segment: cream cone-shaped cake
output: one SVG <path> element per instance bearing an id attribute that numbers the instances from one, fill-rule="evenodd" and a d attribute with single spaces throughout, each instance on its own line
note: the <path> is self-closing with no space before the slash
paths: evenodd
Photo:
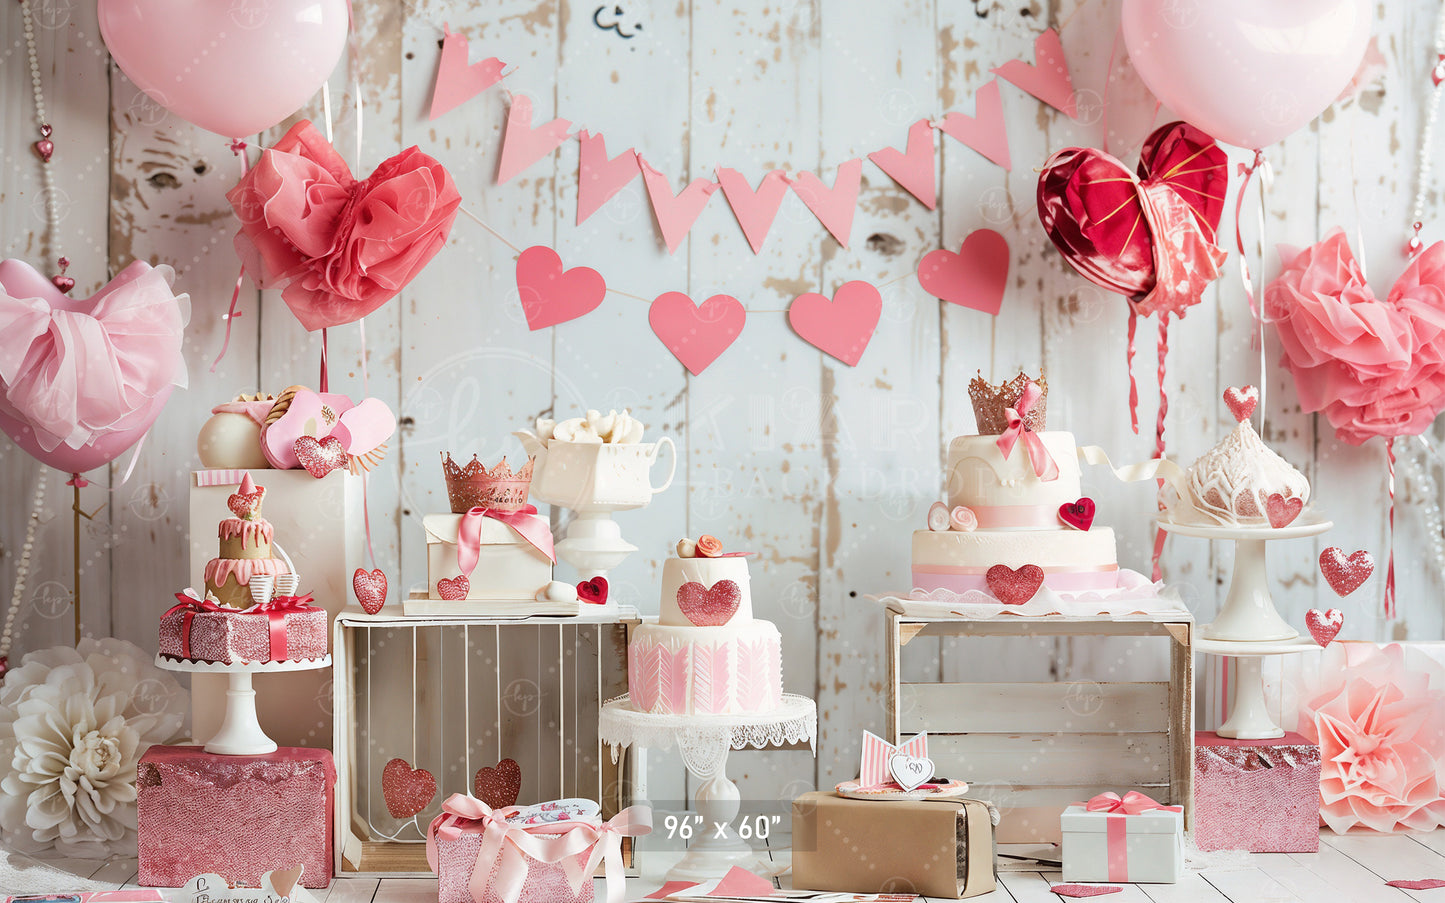
<path id="1" fill-rule="evenodd" d="M 1189 468 L 1186 479 L 1188 494 L 1187 503 L 1204 519 L 1225 525 L 1261 526 L 1270 524 L 1265 509 L 1270 497 L 1277 493 L 1287 502 L 1298 498 L 1301 504 L 1308 504 L 1311 487 L 1303 474 L 1265 444 L 1247 419 L 1243 419 L 1233 431 Z"/>
<path id="2" fill-rule="evenodd" d="M 205 593 L 213 596 L 220 604 L 236 608 L 246 608 L 254 604 L 249 584 L 253 576 L 264 575 L 273 576 L 290 572 L 285 562 L 272 556 L 273 526 L 261 516 L 261 502 L 266 489 L 256 486 L 248 472 L 244 477 L 238 492 L 231 495 L 228 502 L 234 516 L 223 519 L 218 526 L 219 554 L 208 562 L 204 571 Z"/>

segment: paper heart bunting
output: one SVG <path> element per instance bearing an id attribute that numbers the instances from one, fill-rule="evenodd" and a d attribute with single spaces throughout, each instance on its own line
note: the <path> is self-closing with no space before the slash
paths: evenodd
<path id="1" fill-rule="evenodd" d="M 429 771 L 419 768 L 413 769 L 407 761 L 401 758 L 392 758 L 384 767 L 382 777 L 383 794 L 389 814 L 396 819 L 411 818 L 424 810 L 436 795 L 437 785 L 434 777 Z"/>
<path id="2" fill-rule="evenodd" d="M 966 237 L 958 254 L 944 249 L 935 250 L 924 256 L 917 273 L 920 285 L 930 294 L 944 301 L 996 316 L 1001 307 L 1006 286 L 1010 263 L 1009 247 L 1006 239 L 998 232 L 980 228 Z"/>
<path id="3" fill-rule="evenodd" d="M 674 356 L 695 376 L 699 375 L 719 357 L 740 335 L 746 319 L 746 311 L 737 299 L 724 295 L 715 295 L 696 305 L 687 294 L 680 292 L 667 292 L 657 297 L 649 308 L 648 320 L 653 331 Z"/>
<path id="4" fill-rule="evenodd" d="M 1035 65 L 1021 60 L 1011 60 L 990 71 L 1020 88 L 1041 101 L 1077 120 L 1078 114 L 1074 90 L 1059 35 L 1052 27 L 1039 34 L 1034 41 Z"/>
<path id="5" fill-rule="evenodd" d="M 1306 625 L 1311 635 L 1320 647 L 1327 647 L 1342 629 L 1344 616 L 1341 610 L 1332 608 L 1326 611 L 1318 609 L 1310 609 L 1306 615 Z"/>
<path id="6" fill-rule="evenodd" d="M 561 259 L 553 249 L 540 245 L 527 248 L 517 259 L 516 279 L 524 314 L 530 330 L 536 331 L 581 317 L 600 306 L 606 294 L 606 284 L 601 274 L 591 268 L 579 266 L 564 271 Z"/>
<path id="7" fill-rule="evenodd" d="M 677 591 L 676 600 L 679 609 L 689 622 L 698 627 L 713 626 L 723 626 L 729 622 L 740 606 L 741 596 L 740 588 L 736 582 L 724 579 L 708 587 L 700 583 L 691 581 L 683 583 Z"/>
<path id="8" fill-rule="evenodd" d="M 1236 387 L 1227 388 L 1223 397 L 1227 407 L 1238 423 L 1249 420 L 1256 408 L 1259 400 L 1259 393 L 1257 388 L 1251 385 L 1242 388 Z"/>
<path id="9" fill-rule="evenodd" d="M 789 323 L 798 335 L 813 346 L 850 366 L 855 366 L 867 348 L 881 315 L 882 299 L 877 289 L 869 283 L 855 280 L 840 285 L 831 301 L 819 293 L 806 293 L 795 298 L 788 308 Z"/>
<path id="10" fill-rule="evenodd" d="M 755 254 L 760 252 L 776 216 L 784 196 L 788 189 L 788 183 L 781 170 L 774 170 L 765 175 L 756 189 L 752 188 L 743 174 L 733 169 L 721 167 L 716 169 L 717 180 L 746 238 Z"/>
<path id="11" fill-rule="evenodd" d="M 559 117 L 534 128 L 531 124 L 533 115 L 533 103 L 527 95 L 515 94 L 508 112 L 496 180 L 497 184 L 504 184 L 557 148 L 566 137 L 570 122 Z"/>
<path id="12" fill-rule="evenodd" d="M 647 161 L 639 157 L 645 184 L 658 226 L 669 254 L 674 253 L 688 233 L 713 193 L 719 188 L 718 184 L 706 179 L 695 179 L 674 196 L 670 180 Z"/>
<path id="13" fill-rule="evenodd" d="M 494 809 L 500 809 L 515 805 L 520 794 L 522 779 L 521 768 L 515 760 L 508 758 L 500 760 L 495 767 L 482 767 L 475 773 L 473 787 L 475 797 Z"/>
<path id="14" fill-rule="evenodd" d="M 906 190 L 932 211 L 936 206 L 935 156 L 932 125 L 928 119 L 916 121 L 909 129 L 905 152 L 889 147 L 869 154 L 868 158 Z"/>
<path id="15" fill-rule="evenodd" d="M 974 150 L 1006 170 L 1011 170 L 1011 158 L 999 83 L 997 77 L 975 91 L 975 115 L 971 117 L 954 111 L 946 114 L 939 126 L 940 130 Z"/>
<path id="16" fill-rule="evenodd" d="M 787 179 L 794 192 L 829 232 L 844 248 L 848 247 L 851 229 L 861 185 L 862 160 L 855 158 L 840 164 L 835 174 L 833 187 L 827 187 L 817 175 L 807 171 L 799 172 Z"/>
<path id="17" fill-rule="evenodd" d="M 1068 526 L 1083 531 L 1089 531 L 1095 518 L 1096 506 L 1091 498 L 1081 498 L 1075 502 L 1062 504 L 1059 509 L 1059 520 Z"/>
<path id="18" fill-rule="evenodd" d="M 385 574 L 380 568 L 369 571 L 358 567 L 354 572 L 352 584 L 354 593 L 361 607 L 369 614 L 377 614 L 385 604 L 388 591 L 388 582 Z"/>
<path id="19" fill-rule="evenodd" d="M 463 574 L 453 578 L 440 578 L 437 582 L 437 594 L 441 599 L 449 601 L 457 601 L 466 599 L 470 591 L 469 578 Z"/>
<path id="20" fill-rule="evenodd" d="M 451 32 L 448 24 L 444 24 L 444 35 L 436 80 L 432 96 L 429 118 L 435 120 L 501 80 L 505 64 L 494 57 L 470 64 L 468 39 L 464 34 Z"/>
<path id="21" fill-rule="evenodd" d="M 294 455 L 301 465 L 313 478 L 320 479 L 335 470 L 345 467 L 347 463 L 347 454 L 339 438 L 330 435 L 319 441 L 311 436 L 302 436 L 296 440 L 293 446 Z"/>
<path id="22" fill-rule="evenodd" d="M 1319 557 L 1319 567 L 1329 586 L 1340 597 L 1348 596 L 1361 586 L 1373 573 L 1375 566 L 1374 558 L 1368 551 L 1358 550 L 1348 555 L 1339 547 L 1328 547 L 1322 551 Z"/>
<path id="23" fill-rule="evenodd" d="M 583 130 L 579 134 L 579 167 L 576 223 L 580 225 L 641 173 L 638 153 L 631 147 L 610 160 L 607 155 L 604 136 Z"/>
<path id="24" fill-rule="evenodd" d="M 1294 521 L 1303 510 L 1303 499 L 1297 497 L 1285 498 L 1282 493 L 1276 492 L 1266 497 L 1265 504 L 1265 513 L 1271 527 L 1275 529 L 1282 529 Z"/>
<path id="25" fill-rule="evenodd" d="M 1035 565 L 1025 565 L 1015 570 L 1002 563 L 989 568 L 986 574 L 986 583 L 993 594 L 1005 605 L 1021 605 L 1032 599 L 1038 592 L 1042 585 L 1045 575 L 1043 569 Z"/>
<path id="26" fill-rule="evenodd" d="M 580 581 L 576 587 L 578 597 L 582 602 L 601 605 L 607 602 L 609 591 L 609 584 L 604 576 L 596 576 L 588 580 Z"/>

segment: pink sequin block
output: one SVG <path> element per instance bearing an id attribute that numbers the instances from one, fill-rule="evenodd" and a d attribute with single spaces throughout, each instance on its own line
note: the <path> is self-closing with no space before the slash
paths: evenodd
<path id="1" fill-rule="evenodd" d="M 272 615 L 234 610 L 222 612 L 201 612 L 173 611 L 162 618 L 159 629 L 159 650 L 162 655 L 173 658 L 215 663 L 256 662 L 315 659 L 327 655 L 327 612 L 318 608 L 312 611 L 283 613 L 273 616 L 283 620 L 286 642 L 285 655 L 273 655 Z M 190 614 L 189 637 L 185 634 L 187 614 Z"/>
<path id="2" fill-rule="evenodd" d="M 490 879 L 483 895 L 474 898 L 470 885 L 482 839 L 482 833 L 466 833 L 456 839 L 437 842 L 438 903 L 500 903 L 500 899 Z M 518 903 L 590 903 L 594 900 L 593 881 L 590 877 L 583 880 L 578 891 L 574 892 L 562 864 L 531 861 Z M 584 865 L 591 851 L 585 851 L 577 856 L 577 865 Z M 495 875 L 500 865 L 500 861 L 493 864 L 489 878 Z"/>
<path id="3" fill-rule="evenodd" d="M 332 873 L 332 797 L 336 774 L 332 757 L 327 750 L 283 747 L 270 754 L 254 756 L 215 755 L 193 746 L 153 746 L 140 758 L 137 775 L 139 883 L 150 887 L 180 887 L 197 874 L 216 873 L 239 885 L 257 887 L 264 872 L 304 865 L 302 884 L 310 889 L 327 887 Z"/>
<path id="4" fill-rule="evenodd" d="M 1267 740 L 1234 740 L 1203 732 L 1196 735 L 1194 764 L 1195 772 L 1194 840 L 1201 851 L 1240 850 L 1251 852 L 1318 852 L 1321 750 L 1298 733 L 1286 733 L 1283 738 Z"/>

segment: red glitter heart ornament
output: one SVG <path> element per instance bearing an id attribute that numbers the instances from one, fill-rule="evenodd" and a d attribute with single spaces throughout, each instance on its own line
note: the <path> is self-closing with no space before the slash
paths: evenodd
<path id="1" fill-rule="evenodd" d="M 1281 493 L 1276 492 L 1269 495 L 1265 502 L 1265 512 L 1271 528 L 1280 529 L 1292 523 L 1300 514 L 1304 504 L 1302 498 L 1296 497 L 1286 499 Z"/>
<path id="2" fill-rule="evenodd" d="M 676 599 L 678 607 L 687 619 L 695 626 L 721 626 L 727 624 L 739 608 L 741 600 L 740 588 L 736 582 L 724 579 L 717 582 L 710 588 L 696 582 L 686 582 L 678 589 Z"/>
<path id="3" fill-rule="evenodd" d="M 1309 610 L 1306 615 L 1306 623 L 1310 633 L 1318 645 L 1326 648 L 1342 629 L 1344 616 L 1341 610 L 1332 608 L 1327 611 L 1316 609 Z"/>
<path id="4" fill-rule="evenodd" d="M 353 576 L 353 590 L 359 603 L 368 614 L 376 614 L 384 605 L 388 591 L 388 581 L 383 571 L 378 568 L 369 572 L 362 568 L 357 568 Z"/>
<path id="5" fill-rule="evenodd" d="M 423 811 L 435 796 L 437 789 L 435 778 L 429 771 L 420 768 L 414 769 L 403 758 L 393 758 L 384 766 L 382 778 L 383 795 L 390 815 L 398 819 L 410 818 Z"/>
<path id="6" fill-rule="evenodd" d="M 1258 389 L 1253 386 L 1246 386 L 1242 388 L 1230 387 L 1223 394 L 1224 401 L 1237 422 L 1243 423 L 1250 418 L 1258 405 L 1259 397 Z"/>
<path id="7" fill-rule="evenodd" d="M 1320 570 L 1332 590 L 1340 597 L 1346 597 L 1357 589 L 1372 575 L 1375 565 L 1372 555 L 1364 550 L 1357 550 L 1347 556 L 1341 548 L 1329 547 L 1322 551 L 1319 558 Z"/>
<path id="8" fill-rule="evenodd" d="M 986 582 L 991 592 L 1005 605 L 1020 605 L 1029 601 L 1037 594 L 1042 585 L 1045 575 L 1041 567 L 1031 564 L 1015 569 L 1001 563 L 990 568 L 986 573 Z"/>
<path id="9" fill-rule="evenodd" d="M 505 808 L 515 805 L 520 793 L 522 777 L 520 766 L 515 760 L 508 758 L 500 760 L 495 767 L 483 767 L 476 772 L 473 783 L 474 796 L 494 809 Z"/>
<path id="10" fill-rule="evenodd" d="M 341 440 L 333 435 L 319 441 L 312 436 L 301 436 L 293 445 L 294 454 L 303 467 L 315 478 L 320 479 L 334 470 L 344 467 L 348 458 Z"/>
<path id="11" fill-rule="evenodd" d="M 1065 503 L 1059 507 L 1059 519 L 1066 525 L 1082 531 L 1088 531 L 1091 527 L 1095 517 L 1096 505 L 1092 499 L 1085 497 L 1071 503 Z"/>
<path id="12" fill-rule="evenodd" d="M 265 491 L 264 487 L 258 487 L 254 492 L 238 492 L 228 495 L 227 506 L 236 518 L 250 520 L 254 518 L 261 504 Z"/>
<path id="13" fill-rule="evenodd" d="M 1050 892 L 1065 897 L 1089 897 L 1123 892 L 1122 887 L 1109 885 L 1059 884 L 1050 887 Z"/>
<path id="14" fill-rule="evenodd" d="M 578 597 L 581 601 L 592 604 L 606 604 L 609 588 L 606 578 L 600 575 L 578 583 L 576 587 Z"/>
<path id="15" fill-rule="evenodd" d="M 470 590 L 469 579 L 464 575 L 460 575 L 454 578 L 442 578 L 437 581 L 437 594 L 441 599 L 450 601 L 466 600 Z"/>

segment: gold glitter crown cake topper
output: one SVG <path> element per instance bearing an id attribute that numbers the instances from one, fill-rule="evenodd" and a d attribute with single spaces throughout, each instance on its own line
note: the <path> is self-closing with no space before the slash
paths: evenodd
<path id="1" fill-rule="evenodd" d="M 526 506 L 535 460 L 530 457 L 522 468 L 514 472 L 504 456 L 498 464 L 489 470 L 480 463 L 476 454 L 465 467 L 458 467 L 449 453 L 444 453 L 442 463 L 452 514 L 463 514 L 475 506 L 502 511 L 516 511 Z"/>
<path id="2" fill-rule="evenodd" d="M 991 384 L 982 378 L 981 373 L 969 382 L 969 393 L 974 411 L 978 435 L 1000 435 L 1008 428 L 1009 419 L 1005 411 L 1009 408 L 1017 408 L 1019 400 L 1030 383 L 1036 383 L 1040 391 L 1037 401 L 1025 412 L 1021 412 L 1025 427 L 1039 433 L 1045 429 L 1047 396 L 1048 388 L 1046 378 L 1042 373 L 1036 380 L 1021 371 L 1016 377 L 997 385 Z"/>

